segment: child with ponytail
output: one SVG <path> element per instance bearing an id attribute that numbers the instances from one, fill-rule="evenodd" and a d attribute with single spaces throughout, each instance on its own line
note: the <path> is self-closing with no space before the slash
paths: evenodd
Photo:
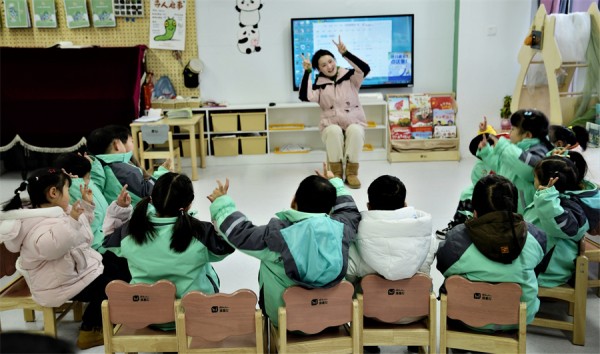
<path id="1" fill-rule="evenodd" d="M 158 178 L 150 196 L 142 198 L 133 211 L 131 205 L 122 206 L 114 202 L 109 206 L 103 228 L 106 236 L 104 247 L 127 259 L 132 278 L 131 283 L 152 283 L 162 279 L 170 280 L 177 286 L 176 297 L 180 298 L 189 291 L 196 290 L 211 294 L 219 292 L 220 281 L 210 262 L 221 261 L 235 250 L 222 238 L 218 235 L 212 223 L 198 220 L 190 210 L 194 196 L 192 181 L 185 175 L 169 172 Z M 157 326 L 162 329 L 174 329 L 174 322 Z"/>
<path id="2" fill-rule="evenodd" d="M 81 199 L 69 206 L 69 188 L 71 184 L 71 177 L 59 169 L 51 168 L 36 171 L 15 190 L 15 196 L 4 205 L 0 218 L 0 240 L 10 252 L 20 252 L 18 267 L 25 277 L 34 300 L 42 306 L 57 307 L 69 300 L 75 300 L 89 303 L 84 312 L 77 342 L 79 349 L 85 349 L 103 344 L 101 309 L 101 303 L 106 297 L 104 289 L 112 279 L 103 273 L 104 268 L 102 256 L 91 247 L 94 237 L 90 225 L 94 215 L 93 192 L 85 184 L 80 186 Z M 24 207 L 20 193 L 27 190 L 31 204 Z"/>
<path id="3" fill-rule="evenodd" d="M 524 211 L 524 218 L 544 231 L 547 235 L 548 243 L 545 260 L 546 266 L 538 276 L 539 286 L 554 287 L 565 283 L 570 280 L 575 269 L 575 259 L 579 252 L 579 242 L 590 228 L 588 216 L 597 218 L 598 209 L 588 208 L 583 200 L 590 197 L 595 199 L 598 205 L 598 193 L 596 188 L 587 188 L 584 180 L 580 177 L 581 171 L 585 171 L 585 160 L 576 152 L 569 152 L 569 156 L 551 155 L 541 160 L 534 169 L 534 185 L 536 190 L 533 201 Z"/>
<path id="4" fill-rule="evenodd" d="M 518 201 L 517 210 L 520 214 L 532 202 L 534 192 L 532 168 L 553 148 L 547 137 L 549 121 L 543 112 L 535 110 L 518 110 L 511 115 L 512 128 L 509 139 L 502 137 L 492 146 L 488 144 L 486 140 L 482 138 L 477 155 L 485 164 L 490 169 L 507 178 L 514 184 L 518 191 Z"/>
<path id="5" fill-rule="evenodd" d="M 527 323 L 531 323 L 539 308 L 538 290 L 535 269 L 542 260 L 546 246 L 546 237 L 543 232 L 534 226 L 525 222 L 522 216 L 517 213 L 517 189 L 508 179 L 499 175 L 493 174 L 484 176 L 475 184 L 472 199 L 474 213 L 473 218 L 451 229 L 448 233 L 445 241 L 441 241 L 437 254 L 437 267 L 446 279 L 453 275 L 460 275 L 472 281 L 499 282 L 513 282 L 519 284 L 522 290 L 521 301 L 527 303 Z M 504 330 L 517 328 L 517 325 L 499 325 L 491 324 L 477 329 L 484 330 Z"/>

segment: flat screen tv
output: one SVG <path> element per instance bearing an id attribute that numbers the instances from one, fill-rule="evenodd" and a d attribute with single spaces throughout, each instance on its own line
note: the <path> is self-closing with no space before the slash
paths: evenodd
<path id="1" fill-rule="evenodd" d="M 294 91 L 298 90 L 303 76 L 302 55 L 312 55 L 317 49 L 326 49 L 333 53 L 339 66 L 350 68 L 350 64 L 340 55 L 332 40 L 338 41 L 338 35 L 346 45 L 349 51 L 369 64 L 371 70 L 361 86 L 363 88 L 412 87 L 414 82 L 413 70 L 414 54 L 414 14 L 398 15 L 308 18 L 291 18 L 291 30 L 293 69 L 293 81 Z M 314 81 L 316 74 L 314 70 L 310 81 Z"/>

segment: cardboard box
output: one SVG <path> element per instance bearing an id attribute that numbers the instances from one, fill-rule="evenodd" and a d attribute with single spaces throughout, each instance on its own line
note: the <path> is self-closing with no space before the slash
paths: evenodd
<path id="1" fill-rule="evenodd" d="M 239 138 L 235 136 L 224 136 L 220 137 L 212 137 L 213 147 L 213 156 L 235 156 L 239 155 L 238 142 Z"/>
<path id="2" fill-rule="evenodd" d="M 238 130 L 238 117 L 237 113 L 211 113 L 211 120 L 214 133 L 215 132 L 233 132 Z"/>
<path id="3" fill-rule="evenodd" d="M 242 154 L 247 155 L 266 154 L 266 136 L 250 136 L 248 137 L 240 137 L 241 146 Z"/>
<path id="4" fill-rule="evenodd" d="M 240 119 L 240 125 L 241 131 L 261 131 L 265 130 L 266 122 L 266 112 L 250 112 L 248 113 L 239 113 Z"/>

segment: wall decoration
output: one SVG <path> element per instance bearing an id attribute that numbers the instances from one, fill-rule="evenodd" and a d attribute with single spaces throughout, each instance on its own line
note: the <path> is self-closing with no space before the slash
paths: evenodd
<path id="1" fill-rule="evenodd" d="M 239 23 L 240 29 L 237 36 L 238 40 L 237 46 L 239 51 L 244 54 L 249 54 L 261 51 L 260 42 L 260 33 L 258 27 L 260 20 L 260 9 L 262 9 L 263 5 L 260 0 L 236 0 L 236 4 L 235 8 L 239 15 Z"/>
<path id="2" fill-rule="evenodd" d="M 113 0 L 114 4 L 114 11 L 115 17 L 144 17 L 144 9 L 143 0 Z M 154 0 L 150 0 L 151 2 Z"/>
<path id="3" fill-rule="evenodd" d="M 181 51 L 185 50 L 186 16 L 186 0 L 155 0 L 150 2 L 150 17 L 151 21 L 150 26 L 150 33 L 149 48 L 160 49 L 177 50 Z"/>

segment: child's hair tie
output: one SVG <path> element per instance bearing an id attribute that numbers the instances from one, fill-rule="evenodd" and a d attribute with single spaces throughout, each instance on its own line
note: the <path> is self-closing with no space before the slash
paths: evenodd
<path id="1" fill-rule="evenodd" d="M 179 208 L 179 210 L 182 216 L 184 216 L 184 212 L 185 212 L 184 208 Z"/>

